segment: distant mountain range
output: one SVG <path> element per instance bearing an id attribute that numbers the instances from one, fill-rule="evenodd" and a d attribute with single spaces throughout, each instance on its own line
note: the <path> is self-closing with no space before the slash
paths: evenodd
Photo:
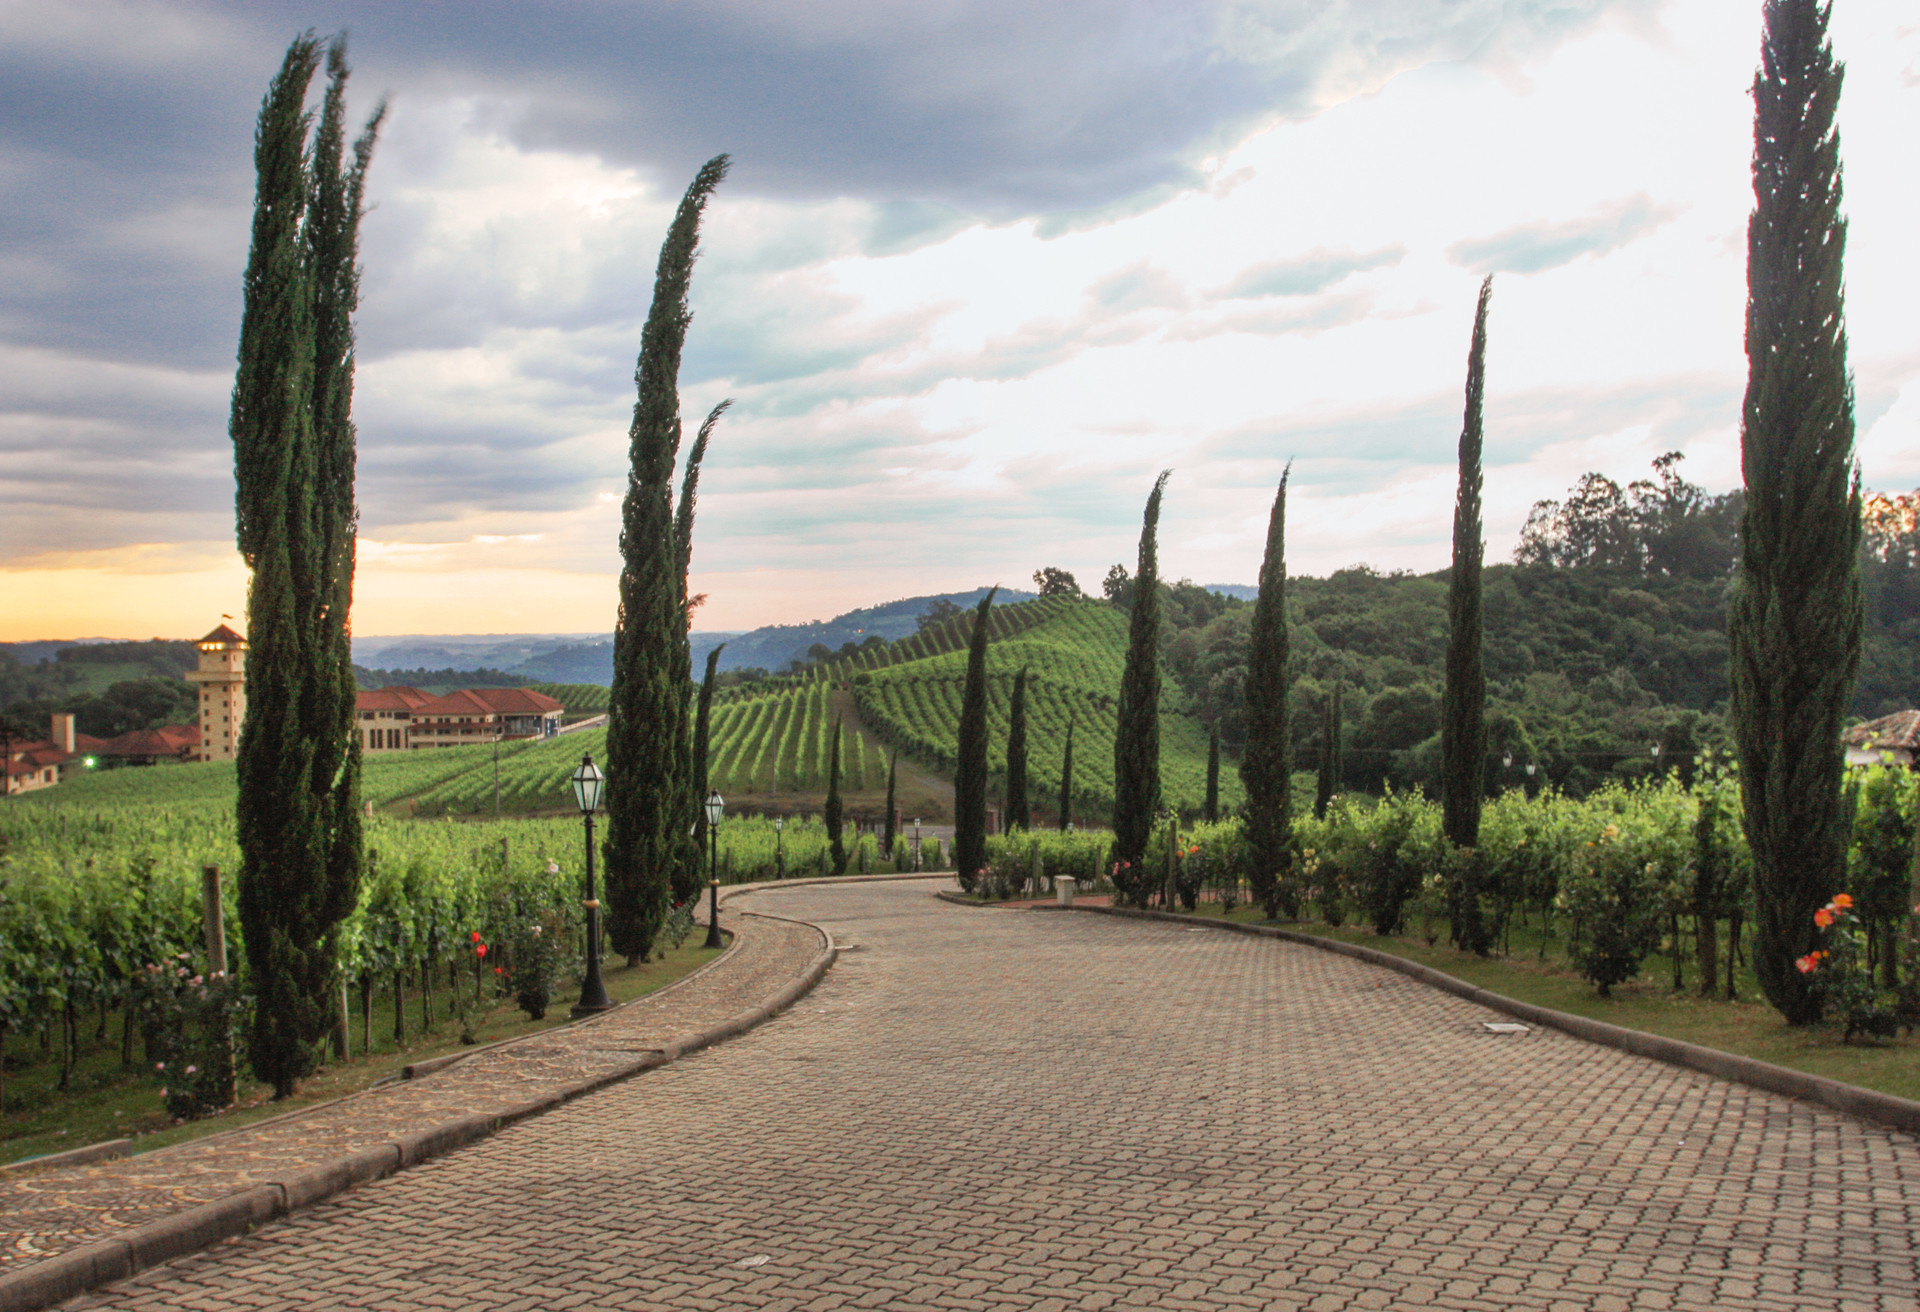
<path id="1" fill-rule="evenodd" d="M 497 670 L 523 676 L 530 682 L 610 684 L 612 680 L 613 635 L 609 633 L 574 633 L 570 634 L 414 635 L 355 638 L 354 663 L 369 670 Z M 917 618 L 941 600 L 960 607 L 975 606 L 988 590 L 984 586 L 970 591 L 913 597 L 850 611 L 827 621 L 762 627 L 751 631 L 697 631 L 690 636 L 695 673 L 703 668 L 708 651 L 725 642 L 720 669 L 759 668 L 778 671 L 819 643 L 836 650 L 848 642 L 858 644 L 875 634 L 891 641 L 917 632 Z M 1001 589 L 996 600 L 1009 604 L 1034 598 L 1033 592 Z"/>

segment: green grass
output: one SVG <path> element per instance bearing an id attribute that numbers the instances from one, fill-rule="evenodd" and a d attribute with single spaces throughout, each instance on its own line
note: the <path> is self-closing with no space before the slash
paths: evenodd
<path id="1" fill-rule="evenodd" d="M 0 1162 L 10 1162 L 118 1138 L 134 1138 L 132 1151 L 143 1152 L 319 1104 L 366 1088 L 400 1072 L 407 1065 L 463 1049 L 458 1024 L 449 1017 L 447 990 L 435 989 L 435 1029 L 421 1034 L 419 994 L 405 997 L 409 1039 L 404 1045 L 394 1043 L 391 993 L 375 998 L 371 1055 L 361 1055 L 365 1037 L 357 1010 L 350 1027 L 352 1057 L 345 1063 L 331 1063 L 303 1083 L 293 1098 L 273 1103 L 268 1086 L 243 1079 L 237 1106 L 218 1116 L 175 1125 L 164 1112 L 157 1083 L 142 1070 L 127 1072 L 120 1067 L 119 1013 L 109 1013 L 106 1042 L 90 1044 L 98 1016 L 87 1017 L 82 1025 L 83 1048 L 69 1092 L 57 1091 L 58 1062 L 40 1060 L 39 1042 L 14 1040 L 7 1050 L 6 1113 L 0 1117 Z M 616 1003 L 640 998 L 681 978 L 720 955 L 699 945 L 705 934 L 699 930 L 664 958 L 629 969 L 616 957 L 607 962 L 603 980 Z M 569 1024 L 569 1010 L 578 988 L 560 993 L 543 1021 L 532 1021 L 505 998 L 476 1033 L 478 1043 L 493 1043 Z M 137 1038 L 134 1059 L 141 1061 Z"/>

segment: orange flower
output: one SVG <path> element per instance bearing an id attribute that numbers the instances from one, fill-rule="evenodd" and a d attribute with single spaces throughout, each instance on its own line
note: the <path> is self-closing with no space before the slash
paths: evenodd
<path id="1" fill-rule="evenodd" d="M 1795 965 L 1802 974 L 1810 974 L 1818 967 L 1819 953 L 1812 953 L 1795 960 Z"/>
<path id="2" fill-rule="evenodd" d="M 475 950 L 477 958 L 484 959 L 487 954 L 487 945 L 481 943 L 476 946 Z"/>
<path id="3" fill-rule="evenodd" d="M 1853 905 L 1854 901 L 1849 894 L 1841 893 L 1834 896 L 1830 905 L 1839 909 L 1850 909 Z"/>
<path id="4" fill-rule="evenodd" d="M 476 944 L 482 941 L 482 934 L 478 931 L 473 931 L 471 934 L 471 941 Z"/>
<path id="5" fill-rule="evenodd" d="M 1823 907 L 1814 913 L 1815 924 L 1823 928 L 1831 926 L 1835 920 L 1835 916 L 1831 910 Z"/>

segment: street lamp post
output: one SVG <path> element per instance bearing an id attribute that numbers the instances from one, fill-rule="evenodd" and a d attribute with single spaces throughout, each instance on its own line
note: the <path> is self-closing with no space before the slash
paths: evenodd
<path id="1" fill-rule="evenodd" d="M 589 755 L 583 755 L 581 764 L 572 774 L 571 781 L 585 825 L 586 862 L 586 895 L 583 903 L 586 913 L 587 938 L 586 971 L 579 1003 L 572 1008 L 572 1015 L 576 1018 L 609 1010 L 613 1005 L 605 989 L 601 974 L 600 955 L 600 904 L 596 895 L 594 877 L 594 814 L 599 804 L 605 778 L 594 765 Z"/>
<path id="2" fill-rule="evenodd" d="M 710 839 L 710 905 L 709 928 L 705 946 L 709 948 L 723 947 L 718 917 L 717 839 L 718 827 L 724 815 L 724 799 L 715 789 L 710 794 L 704 803 Z"/>
<path id="3" fill-rule="evenodd" d="M 776 879 L 784 879 L 783 831 L 785 822 L 785 816 L 776 816 L 773 822 L 776 833 Z"/>

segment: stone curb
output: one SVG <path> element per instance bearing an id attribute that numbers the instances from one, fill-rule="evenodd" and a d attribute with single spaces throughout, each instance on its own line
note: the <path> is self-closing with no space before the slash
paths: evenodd
<path id="1" fill-rule="evenodd" d="M 558 1088 L 499 1113 L 473 1115 L 435 1125 L 345 1157 L 300 1169 L 284 1177 L 160 1218 L 122 1234 L 60 1253 L 0 1278 L 0 1312 L 34 1312 L 249 1231 L 265 1223 L 360 1185 L 487 1138 L 505 1127 L 748 1031 L 783 1011 L 815 987 L 838 956 L 829 934 L 809 922 L 789 921 L 815 930 L 823 946 L 801 974 L 769 999 L 706 1029 L 646 1053 L 620 1068 Z"/>
<path id="2" fill-rule="evenodd" d="M 32 1157 L 0 1165 L 0 1178 L 35 1170 L 83 1165 L 128 1156 L 132 1151 L 132 1139 L 118 1138 L 59 1152 Z"/>
<path id="3" fill-rule="evenodd" d="M 734 896 L 763 890 L 872 882 L 938 879 L 952 879 L 955 873 L 949 870 L 859 875 L 821 876 L 798 879 L 765 880 L 733 885 L 722 886 L 720 899 L 723 904 Z"/>
<path id="4" fill-rule="evenodd" d="M 1775 1064 L 1528 1003 L 1490 992 L 1430 967 L 1379 950 L 1284 929 L 1162 912 L 1098 906 L 1078 906 L 1058 909 L 1168 922 L 1278 939 L 1328 951 L 1400 973 L 1465 1000 L 1534 1024 L 1553 1028 L 1583 1040 L 1821 1106 L 1887 1128 L 1920 1135 L 1920 1102 L 1783 1067 Z"/>

